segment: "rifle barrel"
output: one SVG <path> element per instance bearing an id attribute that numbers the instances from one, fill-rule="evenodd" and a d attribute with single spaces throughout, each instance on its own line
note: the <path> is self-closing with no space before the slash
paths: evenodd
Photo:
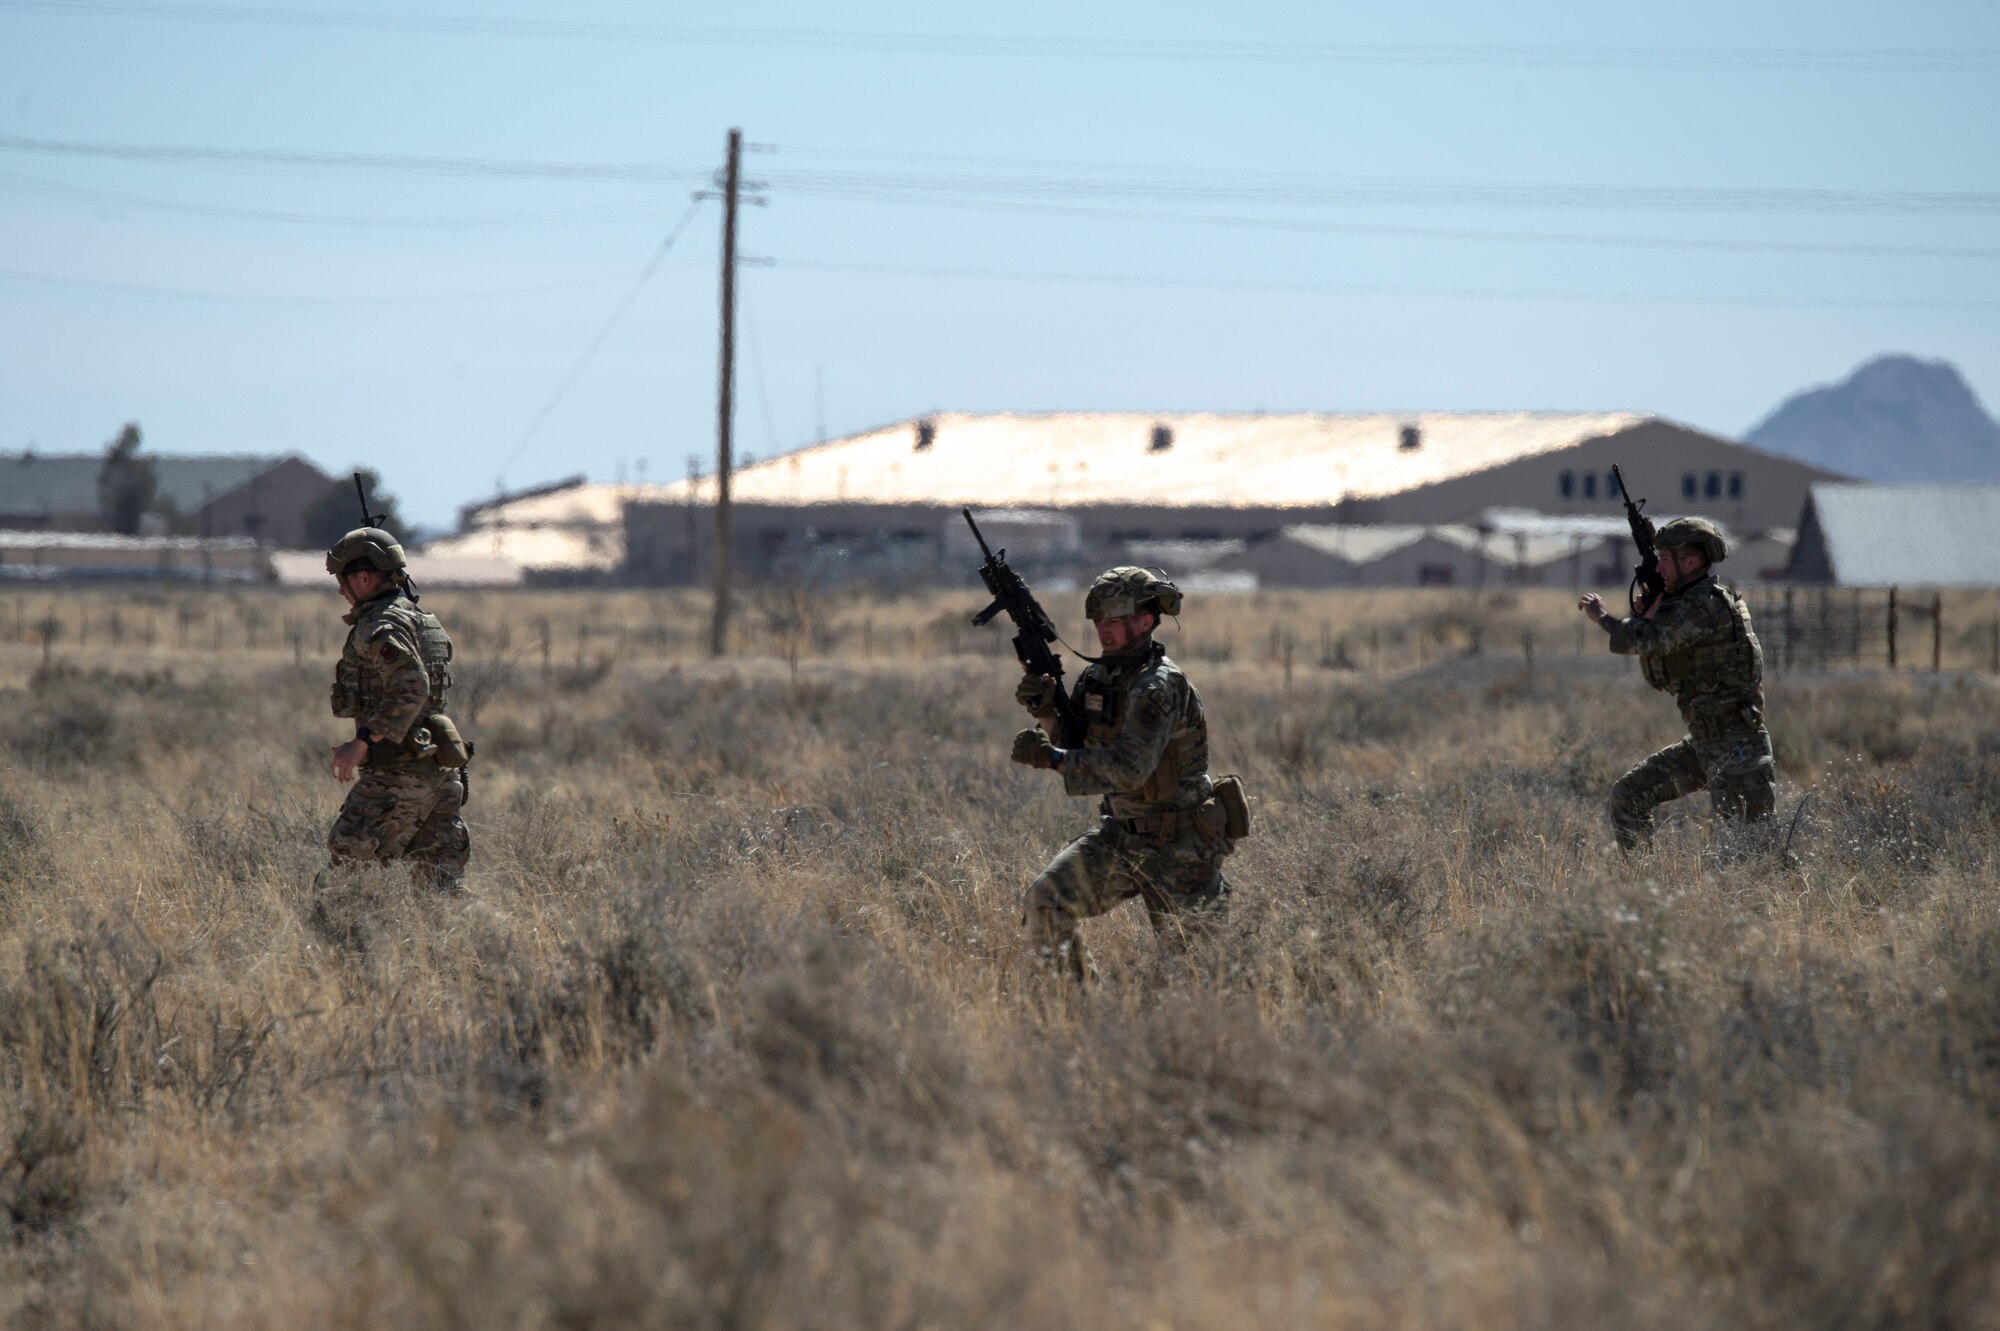
<path id="1" fill-rule="evenodd" d="M 961 511 L 977 542 L 983 555 L 987 561 L 991 561 L 993 557 L 992 552 L 979 529 L 968 507 L 964 507 Z"/>

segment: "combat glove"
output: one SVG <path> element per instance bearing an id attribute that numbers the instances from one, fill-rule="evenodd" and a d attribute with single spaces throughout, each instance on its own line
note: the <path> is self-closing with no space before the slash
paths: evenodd
<path id="1" fill-rule="evenodd" d="M 1053 745 L 1047 734 L 1039 728 L 1029 728 L 1021 731 L 1014 738 L 1010 757 L 1013 762 L 1037 768 L 1055 769 L 1061 761 L 1062 750 Z"/>
<path id="2" fill-rule="evenodd" d="M 1059 686 L 1055 679 L 1025 674 L 1015 692 L 1016 700 L 1038 719 L 1056 715 Z"/>

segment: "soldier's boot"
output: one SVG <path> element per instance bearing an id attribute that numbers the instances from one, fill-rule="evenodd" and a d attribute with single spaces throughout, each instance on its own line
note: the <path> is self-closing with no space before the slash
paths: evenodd
<path id="1" fill-rule="evenodd" d="M 1621 852 L 1629 854 L 1651 848 L 1655 825 L 1650 809 L 1636 810 L 1620 803 L 1614 798 L 1610 806 L 1610 816 L 1617 845 Z"/>
<path id="2" fill-rule="evenodd" d="M 1052 903 L 1031 901 L 1026 921 L 1030 941 L 1041 969 L 1081 984 L 1089 984 L 1097 978 L 1096 969 L 1072 915 Z"/>
<path id="3" fill-rule="evenodd" d="M 1775 780 L 1771 769 L 1765 768 L 1757 772 L 1717 779 L 1710 787 L 1711 800 L 1718 819 L 1715 838 L 1717 857 L 1724 862 L 1736 862 L 1781 845 L 1781 832 L 1772 819 L 1775 806 Z M 1786 846 L 1778 854 L 1787 867 L 1796 867 L 1796 858 Z"/>
<path id="4" fill-rule="evenodd" d="M 1654 810 L 1679 794 L 1671 785 L 1655 778 L 1642 767 L 1629 772 L 1613 785 L 1608 802 L 1608 811 L 1619 849 L 1626 854 L 1651 848 L 1655 830 Z"/>
<path id="5" fill-rule="evenodd" d="M 419 832 L 406 856 L 413 872 L 421 882 L 440 894 L 451 895 L 463 891 L 463 878 L 470 851 L 469 833 L 463 822 L 455 813 L 447 819 L 428 822 Z"/>
<path id="6" fill-rule="evenodd" d="M 1093 984 L 1098 977 L 1094 963 L 1085 944 L 1079 936 L 1073 936 L 1052 948 L 1045 946 L 1038 949 L 1038 956 L 1044 968 L 1081 986 Z"/>

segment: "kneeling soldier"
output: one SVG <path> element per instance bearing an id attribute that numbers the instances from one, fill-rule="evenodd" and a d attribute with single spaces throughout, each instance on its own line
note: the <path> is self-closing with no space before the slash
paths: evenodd
<path id="1" fill-rule="evenodd" d="M 1624 618 L 1608 615 L 1595 593 L 1580 598 L 1579 609 L 1608 632 L 1613 653 L 1638 655 L 1644 677 L 1654 688 L 1673 693 L 1689 731 L 1685 738 L 1648 758 L 1621 777 L 1611 791 L 1610 810 L 1619 847 L 1628 850 L 1651 841 L 1654 810 L 1663 803 L 1706 789 L 1716 813 L 1731 820 L 1754 821 L 1770 817 L 1775 803 L 1775 769 L 1770 737 L 1764 723 L 1761 650 L 1743 600 L 1715 580 L 1710 568 L 1726 556 L 1726 543 L 1712 524 L 1700 518 L 1679 518 L 1662 525 L 1656 534 L 1657 567 L 1666 591 L 1639 616 Z"/>
<path id="2" fill-rule="evenodd" d="M 1101 796 L 1102 822 L 1061 851 L 1025 893 L 1025 916 L 1030 940 L 1042 956 L 1078 980 L 1091 973 L 1086 949 L 1078 935 L 1079 920 L 1103 914 L 1132 897 L 1142 897 L 1155 931 L 1177 937 L 1219 913 L 1229 889 L 1220 865 L 1248 817 L 1232 777 L 1219 800 L 1208 770 L 1208 728 L 1198 692 L 1151 636 L 1161 617 L 1178 613 L 1183 598 L 1173 583 L 1139 567 L 1117 567 L 1100 576 L 1088 591 L 1085 614 L 1094 621 L 1103 656 L 1080 675 L 1072 695 L 1086 730 L 1081 746 L 1060 749 L 1051 741 L 1057 681 L 1025 676 L 1016 696 L 1043 724 L 1015 736 L 1012 761 L 1057 771 L 1071 796 Z"/>
<path id="3" fill-rule="evenodd" d="M 466 795 L 461 773 L 470 752 L 446 714 L 452 645 L 437 617 L 419 607 L 407 584 L 405 553 L 390 532 L 366 526 L 348 533 L 328 551 L 326 562 L 351 610 L 343 619 L 350 627 L 331 692 L 334 716 L 356 720 L 355 737 L 332 750 L 332 771 L 338 781 L 355 781 L 328 838 L 333 862 L 407 860 L 431 886 L 450 891 L 458 886 L 469 855 L 469 833 L 459 814 Z"/>

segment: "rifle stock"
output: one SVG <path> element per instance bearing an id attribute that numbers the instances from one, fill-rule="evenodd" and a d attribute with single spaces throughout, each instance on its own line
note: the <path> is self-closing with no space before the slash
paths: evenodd
<path id="1" fill-rule="evenodd" d="M 1025 671 L 1032 676 L 1046 676 L 1056 681 L 1057 741 L 1064 746 L 1074 746 L 1083 740 L 1083 721 L 1064 685 L 1062 660 L 1048 645 L 1058 638 L 1057 630 L 1020 575 L 1007 564 L 1005 548 L 996 553 L 989 547 L 968 507 L 961 510 L 984 557 L 978 572 L 993 601 L 972 617 L 973 626 L 983 626 L 1005 612 L 1016 629 L 1012 645 Z"/>

